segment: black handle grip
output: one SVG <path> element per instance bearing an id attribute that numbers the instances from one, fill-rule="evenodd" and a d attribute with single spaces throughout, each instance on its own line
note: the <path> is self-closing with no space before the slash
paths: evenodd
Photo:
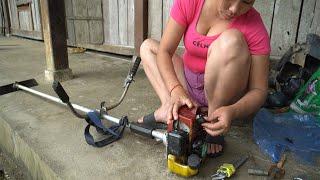
<path id="1" fill-rule="evenodd" d="M 136 59 L 130 73 L 132 76 L 135 76 L 136 73 L 140 64 L 141 60 L 141 58 L 140 57 L 136 57 Z"/>
<path id="2" fill-rule="evenodd" d="M 59 81 L 54 81 L 52 87 L 56 93 L 62 101 L 64 103 L 69 103 L 69 97 L 62 86 Z"/>
<path id="3" fill-rule="evenodd" d="M 153 128 L 148 127 L 143 124 L 136 123 L 132 122 L 131 124 L 130 122 L 130 130 L 135 133 L 146 137 L 153 138 L 152 133 L 152 131 L 155 129 Z"/>

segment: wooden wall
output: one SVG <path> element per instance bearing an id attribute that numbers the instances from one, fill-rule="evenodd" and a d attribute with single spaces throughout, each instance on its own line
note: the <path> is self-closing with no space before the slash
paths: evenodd
<path id="1" fill-rule="evenodd" d="M 320 35 L 320 1 L 318 0 L 304 0 L 304 2 L 301 15 L 299 30 L 299 33 L 297 38 L 298 42 L 302 42 L 305 41 L 307 33 L 315 33 L 319 35 Z"/>
<path id="2" fill-rule="evenodd" d="M 65 0 L 68 37 L 68 45 L 73 46 L 79 46 L 96 50 L 128 55 L 134 54 L 134 0 Z M 272 52 L 272 56 L 282 56 L 287 49 L 295 43 L 304 41 L 308 33 L 315 33 L 320 35 L 320 1 L 314 0 L 256 0 L 254 7 L 260 12 L 271 38 Z M 38 39 L 42 39 L 39 5 L 39 0 L 9 0 L 9 7 L 11 22 L 11 27 L 13 34 Z M 149 28 L 148 33 L 148 37 L 160 40 L 168 19 L 170 10 L 174 0 L 149 0 L 148 3 L 148 24 Z M 183 44 L 181 41 L 180 45 L 182 48 Z"/>
<path id="3" fill-rule="evenodd" d="M 39 0 L 9 0 L 9 8 L 10 16 L 11 28 L 12 34 L 20 36 L 32 38 L 37 39 L 43 39 L 42 34 L 41 26 Z"/>
<path id="4" fill-rule="evenodd" d="M 260 12 L 271 39 L 272 52 L 272 56 L 282 56 L 288 48 L 297 42 L 304 42 L 307 33 L 315 33 L 320 35 L 320 1 L 314 0 L 256 0 L 254 7 Z M 150 38 L 160 39 L 168 17 L 173 0 L 151 0 L 149 3 L 149 30 L 148 34 Z M 301 17 L 299 16 L 301 11 Z"/>
<path id="5" fill-rule="evenodd" d="M 65 0 L 66 4 L 66 9 L 68 37 L 68 45 L 74 46 L 78 46 L 96 50 L 128 55 L 132 55 L 134 51 L 134 0 Z"/>
<path id="6" fill-rule="evenodd" d="M 2 8 L 3 7 L 2 2 L 1 0 L 0 1 L 0 35 L 3 35 L 5 26 L 3 23 L 4 23 L 4 15 L 3 14 L 4 12 Z"/>

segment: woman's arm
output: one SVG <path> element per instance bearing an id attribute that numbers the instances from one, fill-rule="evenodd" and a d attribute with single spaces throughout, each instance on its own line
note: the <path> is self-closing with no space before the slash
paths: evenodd
<path id="1" fill-rule="evenodd" d="M 166 86 L 169 93 L 170 99 L 170 106 L 168 110 L 167 122 L 169 123 L 171 121 L 178 118 L 178 111 L 181 106 L 186 105 L 190 108 L 194 107 L 192 101 L 189 97 L 183 86 L 179 81 L 175 72 L 172 60 L 172 58 L 186 29 L 185 27 L 179 24 L 174 20 L 170 18 L 161 40 L 159 50 L 157 56 L 157 65 L 162 78 Z"/>
<path id="2" fill-rule="evenodd" d="M 172 61 L 173 54 L 174 54 L 185 31 L 185 27 L 184 27 L 180 25 L 170 17 L 160 42 L 160 45 L 159 50 L 157 56 L 157 64 L 161 75 L 168 90 L 169 91 L 175 86 L 179 83 L 179 81 L 175 73 Z"/>

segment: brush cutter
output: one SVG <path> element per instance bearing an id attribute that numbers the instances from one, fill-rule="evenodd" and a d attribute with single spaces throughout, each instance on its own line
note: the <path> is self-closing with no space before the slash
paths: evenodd
<path id="1" fill-rule="evenodd" d="M 207 148 L 206 150 L 207 145 L 204 141 L 206 134 L 200 124 L 205 121 L 202 114 L 196 109 L 189 110 L 186 106 L 179 109 L 179 119 L 168 125 L 167 130 L 160 130 L 150 126 L 133 122 L 129 122 L 127 116 L 117 118 L 109 115 L 108 111 L 118 106 L 122 101 L 126 94 L 139 66 L 141 59 L 135 56 L 135 61 L 133 66 L 129 72 L 124 84 L 124 91 L 120 99 L 116 104 L 109 106 L 105 106 L 105 102 L 102 102 L 100 109 L 90 109 L 86 107 L 71 103 L 68 95 L 60 83 L 55 81 L 52 86 L 59 98 L 31 89 L 31 87 L 37 86 L 39 84 L 33 79 L 14 83 L 0 87 L 0 95 L 2 95 L 21 90 L 51 101 L 61 105 L 69 107 L 72 113 L 79 118 L 86 120 L 88 124 L 85 128 L 84 132 L 86 143 L 95 147 L 102 147 L 112 143 L 118 140 L 122 137 L 125 128 L 129 129 L 133 132 L 150 138 L 154 138 L 160 140 L 165 144 L 167 151 L 167 155 L 168 169 L 174 173 L 186 177 L 197 175 L 200 165 L 206 156 Z M 105 138 L 99 141 L 95 141 L 94 137 L 90 133 L 90 127 L 92 126 L 96 129 L 98 133 L 102 134 Z M 112 123 L 113 125 L 109 127 L 105 126 L 102 120 L 105 120 Z"/>

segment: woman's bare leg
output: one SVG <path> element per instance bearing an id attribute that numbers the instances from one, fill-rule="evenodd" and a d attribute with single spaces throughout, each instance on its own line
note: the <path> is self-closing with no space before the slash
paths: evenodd
<path id="1" fill-rule="evenodd" d="M 168 100 L 170 99 L 168 90 L 167 89 L 159 72 L 156 62 L 156 57 L 158 52 L 159 46 L 160 45 L 158 41 L 151 39 L 146 39 L 142 44 L 140 49 L 140 53 L 143 66 L 145 72 L 150 82 L 159 98 L 161 102 L 161 105 L 154 113 L 156 121 L 161 122 L 166 122 L 167 112 L 166 112 L 168 104 Z M 184 76 L 183 62 L 181 57 L 180 57 L 176 54 L 174 54 L 173 59 L 174 68 L 180 82 L 184 87 L 186 90 L 186 82 Z M 141 123 L 144 120 L 141 118 L 137 121 Z"/>
<path id="2" fill-rule="evenodd" d="M 208 102 L 208 115 L 212 114 L 216 109 L 222 106 L 229 105 L 235 102 L 243 96 L 247 88 L 250 69 L 251 59 L 247 44 L 241 32 L 235 29 L 231 29 L 224 32 L 220 35 L 218 39 L 211 44 L 209 48 L 207 61 L 205 70 L 205 74 L 204 78 L 205 82 L 205 91 Z M 211 150 L 211 152 L 217 152 L 221 151 L 222 147 L 217 145 L 209 147 Z"/>

